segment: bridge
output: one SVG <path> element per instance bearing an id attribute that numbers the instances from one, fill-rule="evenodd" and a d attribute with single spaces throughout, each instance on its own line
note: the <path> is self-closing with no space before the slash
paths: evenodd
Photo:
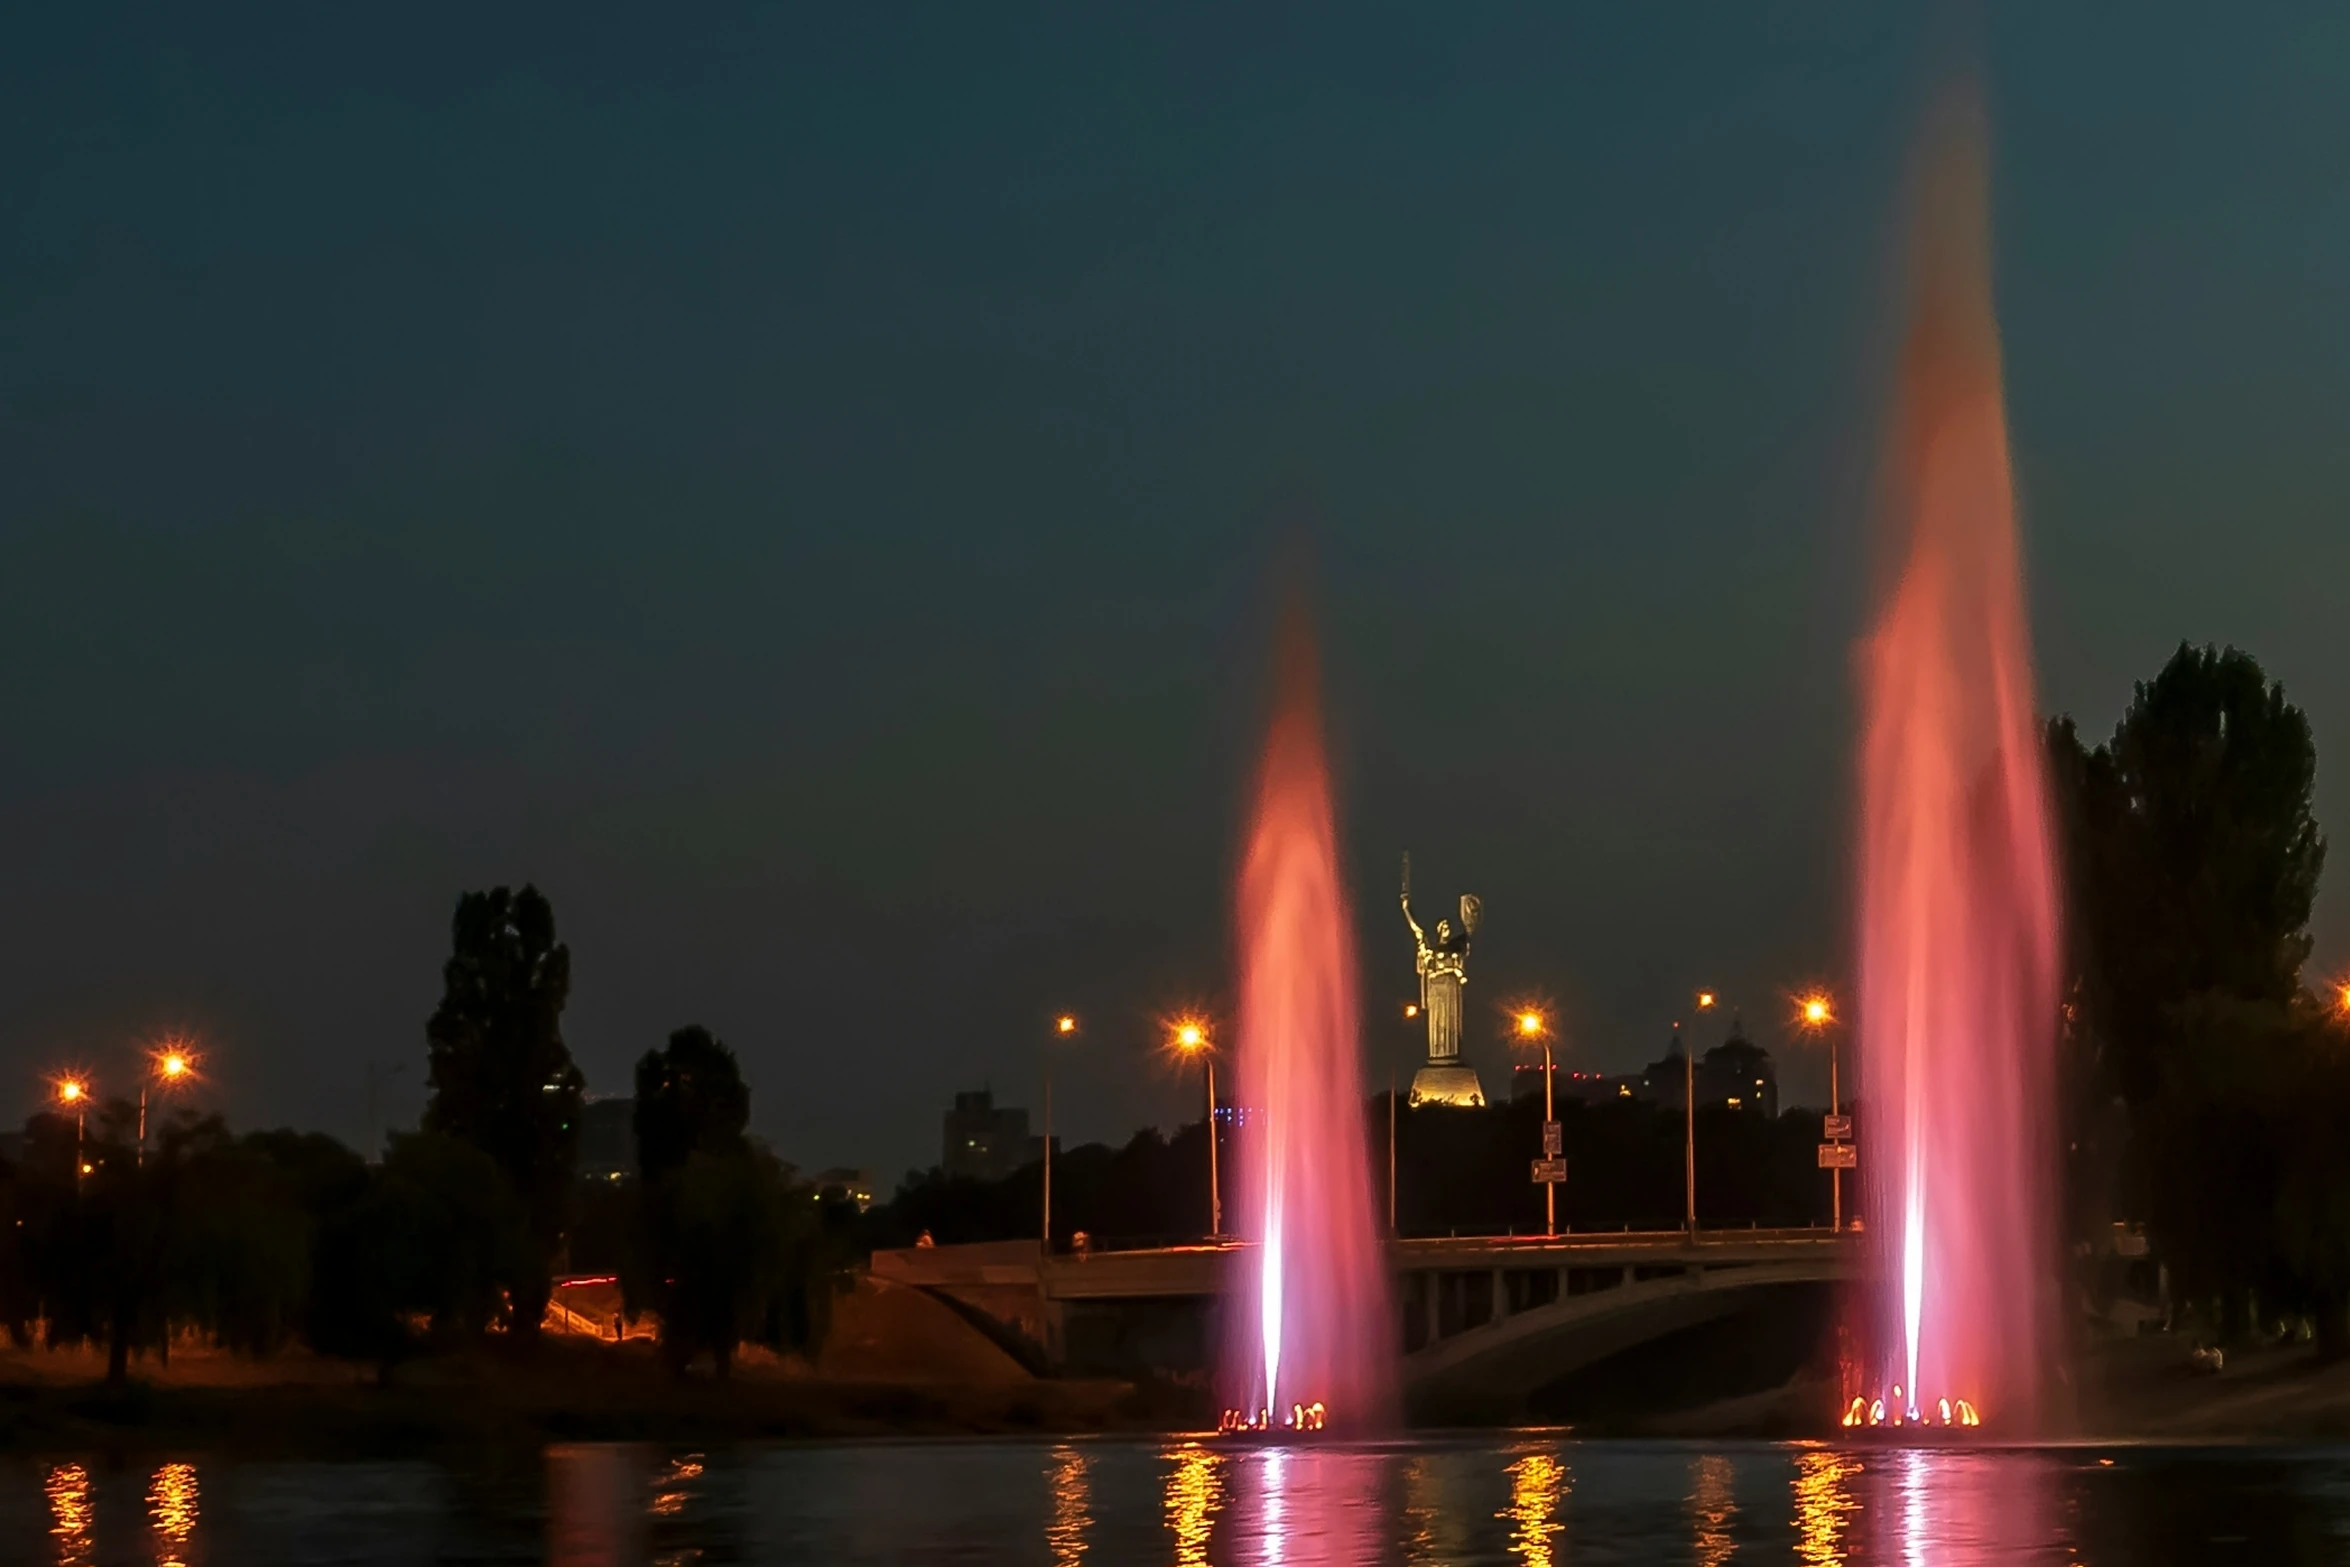
<path id="1" fill-rule="evenodd" d="M 1859 1235 L 1812 1229 L 1587 1233 L 1549 1237 L 1406 1238 L 1388 1246 L 1399 1319 L 1400 1378 L 1408 1412 L 1422 1421 L 1472 1423 L 1521 1418 L 1532 1390 L 1640 1345 L 1740 1312 L 1772 1292 L 1847 1280 L 1862 1263 Z M 1099 1374 L 1202 1374 L 1214 1363 L 1214 1304 L 1237 1282 L 1255 1247 L 1235 1242 L 1044 1256 L 1034 1241 L 876 1251 L 872 1276 L 941 1298 L 1033 1368 Z"/>

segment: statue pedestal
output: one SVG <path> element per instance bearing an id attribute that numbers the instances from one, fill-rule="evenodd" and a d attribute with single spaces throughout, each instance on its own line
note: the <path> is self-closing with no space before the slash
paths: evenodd
<path id="1" fill-rule="evenodd" d="M 1414 1108 L 1433 1104 L 1477 1108 L 1486 1103 L 1479 1077 L 1474 1068 L 1456 1061 L 1450 1064 L 1428 1064 L 1415 1071 L 1407 1103 Z"/>

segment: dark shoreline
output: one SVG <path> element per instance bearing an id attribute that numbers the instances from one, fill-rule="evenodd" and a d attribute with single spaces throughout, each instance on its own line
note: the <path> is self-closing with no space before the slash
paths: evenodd
<path id="1" fill-rule="evenodd" d="M 213 1361 L 202 1369 L 138 1367 L 124 1387 L 109 1387 L 75 1362 L 25 1355 L 0 1371 L 0 1453 L 215 1451 L 267 1456 L 390 1457 L 453 1449 L 602 1441 L 685 1443 L 838 1440 L 871 1437 L 1156 1433 L 1198 1424 L 1178 1393 L 1120 1382 L 1021 1379 L 970 1383 L 820 1377 L 756 1365 L 726 1380 L 672 1377 L 649 1360 L 544 1343 L 532 1351 L 482 1350 L 410 1362 L 380 1386 L 368 1371 L 300 1357 L 281 1363 Z"/>
<path id="2" fill-rule="evenodd" d="M 673 1378 L 644 1356 L 617 1356 L 600 1347 L 545 1343 L 528 1352 L 485 1348 L 408 1363 L 383 1386 L 366 1370 L 298 1356 L 282 1362 L 181 1362 L 110 1389 L 83 1358 L 20 1354 L 0 1369 L 0 1453 L 15 1455 L 211 1453 L 333 1459 L 395 1458 L 580 1442 L 727 1443 L 1182 1436 L 1212 1425 L 1197 1390 L 1147 1383 L 1016 1378 L 965 1381 L 837 1377 L 757 1364 L 726 1380 Z M 2033 1439 L 2007 1443 L 1991 1428 L 1973 1446 L 2145 1445 L 2230 1447 L 2350 1441 L 2350 1362 L 2326 1365 L 2301 1348 L 2243 1354 L 2216 1377 L 2188 1372 L 2176 1339 L 2107 1346 L 2081 1362 L 2075 1416 Z M 1824 1413 L 1832 1391 L 1807 1377 L 1770 1391 L 1645 1418 L 1584 1421 L 1554 1428 L 1577 1440 L 1822 1442 L 1859 1447 L 1900 1445 L 1841 1432 Z M 1431 1436 L 1482 1428 L 1414 1428 Z"/>

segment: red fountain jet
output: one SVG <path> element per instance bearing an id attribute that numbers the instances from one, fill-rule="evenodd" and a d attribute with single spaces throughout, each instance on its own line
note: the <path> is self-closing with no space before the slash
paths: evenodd
<path id="1" fill-rule="evenodd" d="M 1325 1422 L 1357 1431 L 1390 1412 L 1392 1343 L 1382 1240 L 1376 1228 L 1365 1127 L 1351 914 L 1341 880 L 1329 774 L 1321 733 L 1316 659 L 1305 617 L 1293 610 L 1282 627 L 1275 712 L 1258 773 L 1251 828 L 1239 879 L 1237 913 L 1240 985 L 1237 1039 L 1241 1225 L 1255 1243 L 1228 1315 L 1227 1388 L 1240 1429 L 1315 1431 Z"/>
<path id="2" fill-rule="evenodd" d="M 1990 274 L 1986 161 L 1980 108 L 1969 101 L 1948 113 L 1931 140 L 1913 223 L 1909 315 L 1887 473 L 1891 580 L 1863 657 L 1859 1043 L 1869 1144 L 1862 1161 L 1887 1297 L 1864 1333 L 1879 1358 L 1871 1398 L 1846 1410 L 1847 1424 L 1926 1426 L 1982 1420 L 2007 1435 L 2031 1430 L 2050 1337 L 2041 1298 L 2050 1271 L 2057 907 Z"/>

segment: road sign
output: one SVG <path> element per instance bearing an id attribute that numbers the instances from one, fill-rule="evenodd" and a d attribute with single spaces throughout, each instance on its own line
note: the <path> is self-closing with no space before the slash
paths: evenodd
<path id="1" fill-rule="evenodd" d="M 1849 1141 L 1853 1136 L 1852 1119 L 1849 1115 L 1829 1115 L 1824 1117 L 1823 1136 L 1832 1141 Z"/>
<path id="2" fill-rule="evenodd" d="M 1532 1181 L 1541 1184 L 1554 1184 L 1566 1182 L 1567 1177 L 1567 1166 L 1564 1158 L 1549 1158 L 1532 1162 Z"/>
<path id="3" fill-rule="evenodd" d="M 1562 1124 L 1555 1121 L 1545 1122 L 1543 1129 L 1543 1147 L 1545 1159 L 1557 1160 L 1563 1152 Z"/>
<path id="4" fill-rule="evenodd" d="M 1822 1169 L 1856 1169 L 1856 1148 L 1852 1143 L 1834 1142 L 1824 1142 L 1818 1145 L 1818 1167 Z"/>

